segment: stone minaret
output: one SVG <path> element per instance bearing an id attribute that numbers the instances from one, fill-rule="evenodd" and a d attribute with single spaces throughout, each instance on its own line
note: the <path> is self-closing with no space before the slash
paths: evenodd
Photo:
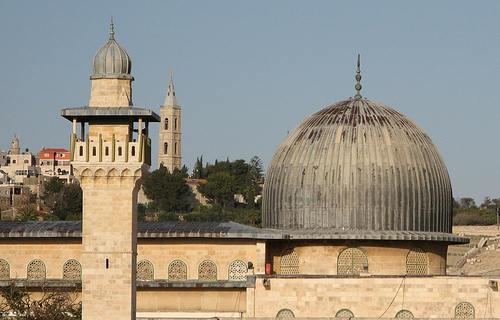
<path id="1" fill-rule="evenodd" d="M 160 106 L 160 113 L 161 121 L 159 133 L 158 162 L 158 167 L 161 163 L 172 172 L 175 168 L 180 169 L 182 165 L 181 148 L 181 108 L 176 101 L 176 95 L 173 80 L 172 73 L 171 73 L 164 105 Z"/>
<path id="2" fill-rule="evenodd" d="M 123 48 L 115 41 L 112 23 L 108 41 L 96 54 L 93 65 L 92 86 L 89 106 L 63 109 L 61 115 L 73 123 L 71 138 L 71 157 L 75 177 L 80 183 L 83 190 L 82 253 L 82 299 L 84 320 L 119 319 L 135 319 L 136 309 L 136 272 L 137 238 L 136 216 L 137 198 L 141 177 L 149 168 L 151 161 L 151 144 L 148 135 L 148 122 L 158 122 L 160 117 L 149 110 L 132 106 L 131 96 L 132 92 L 131 60 Z M 82 133 L 76 133 L 79 125 Z"/>
<path id="3" fill-rule="evenodd" d="M 13 155 L 18 155 L 21 153 L 20 150 L 20 144 L 19 139 L 16 134 L 14 136 L 11 141 L 10 146 L 9 153 Z"/>

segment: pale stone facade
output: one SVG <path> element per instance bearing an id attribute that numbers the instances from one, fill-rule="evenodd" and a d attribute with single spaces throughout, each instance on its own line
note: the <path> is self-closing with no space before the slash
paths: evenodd
<path id="1" fill-rule="evenodd" d="M 157 161 L 158 165 L 163 164 L 171 172 L 175 169 L 180 169 L 182 166 L 182 143 L 181 134 L 182 130 L 181 125 L 181 107 L 177 103 L 173 79 L 171 78 L 169 83 L 164 105 L 160 106 L 160 115 L 161 119 L 159 133 L 159 140 L 158 157 Z"/>

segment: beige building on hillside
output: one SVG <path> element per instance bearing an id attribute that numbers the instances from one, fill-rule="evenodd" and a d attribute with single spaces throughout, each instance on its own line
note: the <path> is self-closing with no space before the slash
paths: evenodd
<path id="1" fill-rule="evenodd" d="M 84 194 L 83 222 L 0 222 L 0 285 L 5 286 L 12 282 L 36 295 L 49 288 L 70 291 L 83 302 L 83 320 L 111 319 L 252 318 L 458 318 L 500 318 L 499 276 L 446 276 L 446 259 L 448 245 L 468 243 L 468 239 L 452 234 L 452 191 L 447 169 L 431 139 L 408 118 L 391 108 L 361 97 L 359 61 L 355 96 L 326 107 L 309 117 L 291 133 L 278 148 L 269 167 L 263 191 L 263 228 L 255 228 L 231 222 L 136 222 L 137 193 L 143 173 L 150 168 L 148 123 L 161 120 L 152 111 L 132 106 L 131 59 L 115 41 L 112 27 L 109 40 L 94 58 L 90 106 L 62 110 L 62 115 L 73 123 L 71 153 L 76 178 L 80 181 Z M 80 123 L 81 135 L 76 133 Z"/>
<path id="2" fill-rule="evenodd" d="M 27 150 L 27 148 L 25 152 L 21 152 L 19 137 L 15 136 L 11 139 L 10 148 L 8 152 L 4 157 L 3 165 L 0 165 L 0 169 L 7 174 L 10 179 L 12 183 L 22 183 L 24 178 L 37 175 L 36 161 L 34 155 Z"/>

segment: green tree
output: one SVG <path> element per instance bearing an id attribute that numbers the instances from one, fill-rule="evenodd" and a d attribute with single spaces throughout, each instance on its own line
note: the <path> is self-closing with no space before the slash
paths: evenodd
<path id="1" fill-rule="evenodd" d="M 234 176 L 229 172 L 216 172 L 209 175 L 206 184 L 199 185 L 198 188 L 199 192 L 209 199 L 213 203 L 224 207 L 228 206 L 230 207 L 234 206 L 234 195 L 237 189 L 236 186 L 236 180 Z"/>
<path id="2" fill-rule="evenodd" d="M 204 173 L 203 160 L 203 155 L 199 158 L 197 158 L 195 163 L 192 175 L 192 178 L 197 179 L 207 178 L 206 177 Z"/>
<path id="3" fill-rule="evenodd" d="M 45 210 L 61 220 L 80 220 L 83 208 L 83 193 L 79 183 L 65 183 L 57 177 L 52 177 L 44 183 L 43 193 L 41 197 L 42 198 Z"/>
<path id="4" fill-rule="evenodd" d="M 180 170 L 176 168 L 171 174 L 169 169 L 160 164 L 160 168 L 145 176 L 143 183 L 143 189 L 145 194 L 152 202 L 150 206 L 154 209 L 165 212 L 185 212 L 190 210 L 193 196 L 191 190 L 185 180 L 188 176 L 186 167 L 184 167 Z"/>

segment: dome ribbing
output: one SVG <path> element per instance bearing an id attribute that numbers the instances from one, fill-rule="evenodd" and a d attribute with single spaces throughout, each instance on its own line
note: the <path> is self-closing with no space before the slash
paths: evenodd
<path id="1" fill-rule="evenodd" d="M 111 21 L 110 33 L 109 38 L 105 45 L 98 50 L 93 60 L 93 72 L 91 79 L 109 78 L 114 79 L 133 79 L 131 75 L 131 69 L 132 63 L 130 58 L 126 51 L 117 43 L 114 37 L 114 25 Z"/>
<path id="2" fill-rule="evenodd" d="M 404 231 L 451 232 L 452 206 L 452 191 L 447 169 L 431 139 L 411 121 L 400 113 L 386 106 L 364 99 L 356 98 L 334 104 L 312 115 L 296 128 L 278 148 L 268 169 L 263 192 L 263 227 L 284 229 L 317 230 Z"/>

